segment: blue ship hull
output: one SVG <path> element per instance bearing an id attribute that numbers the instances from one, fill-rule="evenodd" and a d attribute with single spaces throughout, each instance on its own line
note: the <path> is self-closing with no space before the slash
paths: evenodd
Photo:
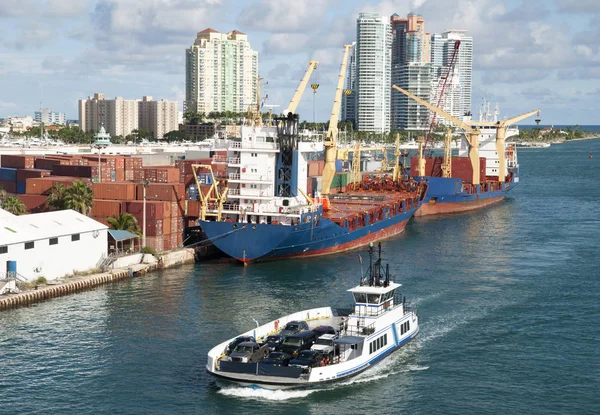
<path id="1" fill-rule="evenodd" d="M 262 224 L 204 221 L 200 220 L 199 223 L 209 240 L 224 253 L 245 263 L 260 260 L 270 260 L 294 257 L 308 257 L 324 255 L 348 250 L 363 246 L 371 242 L 396 235 L 402 232 L 410 219 L 417 210 L 418 206 L 413 208 L 371 223 L 368 217 L 366 225 L 350 231 L 348 227 L 343 227 L 327 218 L 323 218 L 314 225 L 312 220 L 297 226 L 292 226 L 277 224 Z"/>

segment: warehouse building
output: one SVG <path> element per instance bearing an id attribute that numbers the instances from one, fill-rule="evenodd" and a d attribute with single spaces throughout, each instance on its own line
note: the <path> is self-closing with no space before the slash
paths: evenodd
<path id="1" fill-rule="evenodd" d="M 0 276 L 9 270 L 14 271 L 14 266 L 19 275 L 30 282 L 40 277 L 51 280 L 72 274 L 76 271 L 85 271 L 96 268 L 100 260 L 107 255 L 107 226 L 73 210 L 66 210 L 16 216 L 0 208 Z"/>

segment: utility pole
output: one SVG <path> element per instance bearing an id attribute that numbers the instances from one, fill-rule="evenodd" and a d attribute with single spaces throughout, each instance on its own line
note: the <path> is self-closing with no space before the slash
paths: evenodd
<path id="1" fill-rule="evenodd" d="M 142 221 L 143 221 L 142 228 L 143 226 L 142 235 L 142 247 L 146 247 L 146 189 L 149 184 L 149 180 L 145 179 L 145 180 L 141 181 L 141 183 L 143 187 L 143 210 Z"/>

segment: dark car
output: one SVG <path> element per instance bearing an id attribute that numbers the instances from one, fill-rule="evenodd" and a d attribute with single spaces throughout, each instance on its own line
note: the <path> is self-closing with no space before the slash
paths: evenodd
<path id="1" fill-rule="evenodd" d="M 322 366 L 324 361 L 324 355 L 320 351 L 314 350 L 304 350 L 299 352 L 298 356 L 290 361 L 288 365 L 293 366 L 301 367 L 306 370 L 306 369 L 314 367 Z"/>
<path id="2" fill-rule="evenodd" d="M 278 334 L 285 337 L 301 332 L 303 330 L 308 330 L 308 325 L 306 322 L 302 321 L 292 321 L 287 323 L 283 330 Z"/>
<path id="3" fill-rule="evenodd" d="M 269 336 L 268 336 L 265 342 L 265 343 L 268 347 L 269 352 L 270 351 L 275 351 L 279 350 L 279 348 L 282 342 L 285 338 L 284 336 L 278 335 L 271 335 Z"/>
<path id="4" fill-rule="evenodd" d="M 237 345 L 243 342 L 255 342 L 255 338 L 252 336 L 240 336 L 236 338 L 231 342 L 230 342 L 225 351 L 225 355 L 230 355 Z"/>
<path id="5" fill-rule="evenodd" d="M 314 342 L 316 338 L 316 334 L 310 330 L 306 330 L 299 333 L 294 334 L 287 337 L 285 339 L 280 346 L 280 351 L 291 355 L 296 356 L 300 351 L 310 349 Z"/>
<path id="6" fill-rule="evenodd" d="M 324 334 L 329 334 L 334 335 L 336 334 L 336 330 L 331 326 L 322 325 L 315 328 L 312 331 L 316 333 L 318 338 L 319 337 Z"/>
<path id="7" fill-rule="evenodd" d="M 281 352 L 272 352 L 260 363 L 262 364 L 276 366 L 288 366 L 291 360 L 291 356 L 285 353 Z"/>

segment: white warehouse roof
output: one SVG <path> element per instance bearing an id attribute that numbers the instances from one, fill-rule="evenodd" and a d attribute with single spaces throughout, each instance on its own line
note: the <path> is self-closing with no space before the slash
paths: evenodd
<path id="1" fill-rule="evenodd" d="M 73 210 L 64 210 L 16 216 L 0 208 L 0 245 L 8 245 L 43 239 L 47 239 L 61 236 L 107 229 L 107 226 Z"/>

